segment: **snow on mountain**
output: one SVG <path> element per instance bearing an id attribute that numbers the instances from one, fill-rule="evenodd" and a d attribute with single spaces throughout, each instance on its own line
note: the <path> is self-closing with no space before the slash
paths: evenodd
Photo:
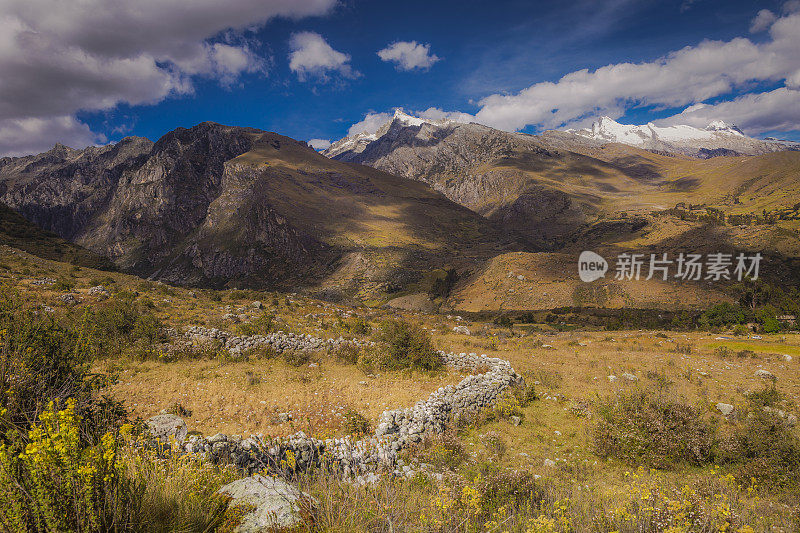
<path id="1" fill-rule="evenodd" d="M 644 125 L 623 125 L 604 115 L 593 123 L 590 128 L 579 130 L 565 130 L 569 132 L 599 140 L 604 140 L 637 146 L 644 146 L 650 143 L 659 141 L 674 142 L 717 139 L 723 136 L 732 136 L 745 137 L 743 133 L 735 126 L 720 120 L 713 121 L 705 129 L 701 129 L 686 125 L 659 127 L 651 123 Z"/>
<path id="2" fill-rule="evenodd" d="M 800 143 L 770 139 L 761 140 L 748 137 L 736 126 L 721 120 L 714 120 L 703 129 L 687 125 L 657 126 L 651 122 L 645 125 L 624 125 L 604 115 L 596 120 L 589 129 L 570 129 L 560 132 L 546 132 L 538 137 L 553 142 L 553 134 L 565 136 L 573 143 L 586 144 L 620 143 L 655 152 L 704 158 L 737 155 L 755 155 L 784 150 L 800 150 Z M 383 145 L 394 144 L 398 142 L 414 144 L 419 141 L 425 142 L 446 128 L 462 125 L 466 122 L 447 118 L 435 119 L 416 117 L 397 109 L 392 117 L 380 126 L 345 137 L 335 142 L 322 153 L 328 157 L 356 159 L 370 145 L 380 139 Z"/>
<path id="3" fill-rule="evenodd" d="M 720 120 L 712 121 L 703 129 L 687 125 L 660 126 L 650 123 L 643 125 L 623 125 L 605 115 L 593 123 L 590 128 L 565 130 L 568 133 L 602 142 L 622 143 L 644 149 L 706 158 L 721 155 L 734 155 L 738 154 L 753 155 L 775 151 L 800 149 L 800 144 L 755 139 L 747 136 L 736 126 Z"/>
<path id="4" fill-rule="evenodd" d="M 365 131 L 345 137 L 334 143 L 322 153 L 329 157 L 334 157 L 342 153 L 347 152 L 360 153 L 371 143 L 389 133 L 393 125 L 400 127 L 421 127 L 425 125 L 431 126 L 436 128 L 445 127 L 461 124 L 461 122 L 454 120 L 445 118 L 441 119 L 429 119 L 417 117 L 408 114 L 400 109 L 396 109 L 392 118 L 373 131 Z"/>

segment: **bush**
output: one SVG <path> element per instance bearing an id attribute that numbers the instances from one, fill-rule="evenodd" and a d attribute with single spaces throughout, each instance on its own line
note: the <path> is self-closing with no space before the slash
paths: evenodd
<path id="1" fill-rule="evenodd" d="M 8 289 L 0 288 L 0 410 L 5 413 L 2 418 L 4 424 L 3 431 L 15 428 L 25 431 L 38 420 L 39 415 L 50 400 L 63 400 L 73 396 L 77 401 L 79 410 L 89 399 L 91 391 L 86 381 L 88 367 L 93 355 L 90 340 L 90 326 L 84 321 L 73 324 L 60 325 L 52 316 L 41 314 L 25 306 L 19 295 Z"/>
<path id="2" fill-rule="evenodd" d="M 264 311 L 261 315 L 251 321 L 250 323 L 237 325 L 237 330 L 240 335 L 250 336 L 257 335 L 266 335 L 274 331 L 275 325 L 275 315 Z"/>
<path id="3" fill-rule="evenodd" d="M 138 449 L 130 447 L 124 458 L 126 476 L 144 487 L 136 497 L 136 526 L 133 530 L 147 533 L 232 531 L 242 514 L 241 507 L 229 507 L 227 498 L 216 495 L 218 489 L 240 477 L 234 467 L 210 464 L 195 456 L 180 455 L 176 453 L 160 454 L 151 449 Z"/>
<path id="4" fill-rule="evenodd" d="M 130 350 L 140 354 L 150 351 L 154 344 L 165 340 L 163 324 L 154 313 L 152 303 L 147 300 L 138 301 L 132 293 L 121 292 L 108 300 L 97 304 L 91 308 L 76 309 L 65 318 L 66 323 L 85 323 L 89 334 L 88 342 L 95 355 L 112 356 L 120 355 Z"/>
<path id="5" fill-rule="evenodd" d="M 733 326 L 747 322 L 748 315 L 746 310 L 738 304 L 732 304 L 728 302 L 722 302 L 711 307 L 702 314 L 698 322 L 700 326 L 705 329 Z"/>
<path id="6" fill-rule="evenodd" d="M 308 365 L 312 359 L 312 354 L 305 350 L 286 350 L 282 352 L 281 356 L 285 362 L 294 367 L 300 367 Z"/>
<path id="7" fill-rule="evenodd" d="M 110 433 L 103 435 L 100 445 L 86 446 L 80 442 L 80 416 L 76 414 L 75 402 L 69 399 L 65 409 L 57 411 L 53 403 L 40 415 L 39 422 L 30 429 L 23 452 L 18 454 L 21 439 L 10 446 L 0 445 L 0 483 L 3 487 L 0 497 L 0 522 L 14 531 L 102 531 L 131 530 L 135 525 L 135 501 L 144 487 L 126 480 L 118 454 L 118 440 Z"/>
<path id="8" fill-rule="evenodd" d="M 382 323 L 377 340 L 385 346 L 385 353 L 381 354 L 378 363 L 381 368 L 393 370 L 402 369 L 409 369 L 427 371 L 437 371 L 443 368 L 444 364 L 442 359 L 433 346 L 430 334 L 419 326 L 400 320 L 387 320 Z"/>
<path id="9" fill-rule="evenodd" d="M 655 394 L 641 389 L 602 400 L 597 407 L 598 421 L 593 429 L 593 440 L 596 453 L 602 457 L 613 457 L 633 465 L 641 465 L 659 468 L 668 468 L 682 461 L 697 465 L 711 460 L 714 441 L 714 429 L 702 419 L 698 410 L 662 394 Z"/>
<path id="10" fill-rule="evenodd" d="M 72 291 L 75 287 L 75 281 L 69 278 L 61 277 L 56 282 L 53 286 L 53 290 L 63 292 L 67 292 Z"/>
<path id="11" fill-rule="evenodd" d="M 343 413 L 344 423 L 344 429 L 347 434 L 355 436 L 359 438 L 372 434 L 372 429 L 370 421 L 362 414 L 354 409 L 350 408 Z"/>
<path id="12" fill-rule="evenodd" d="M 410 448 L 408 453 L 412 457 L 423 463 L 431 464 L 438 470 L 446 469 L 454 470 L 465 461 L 468 459 L 468 454 L 461 440 L 454 430 L 450 429 L 438 435 L 425 434 L 422 441 L 417 445 Z"/>
<path id="13" fill-rule="evenodd" d="M 367 335 L 371 334 L 372 330 L 372 326 L 367 320 L 362 317 L 357 317 L 348 322 L 348 328 L 351 333 L 362 335 Z"/>
<path id="14" fill-rule="evenodd" d="M 767 387 L 762 390 L 747 395 L 748 404 L 741 423 L 737 423 L 730 435 L 721 444 L 721 458 L 725 461 L 736 464 L 739 477 L 745 479 L 753 478 L 776 488 L 800 488 L 800 441 L 788 421 L 784 418 L 776 407 L 781 403 L 783 396 L 773 387 Z"/>
<path id="15" fill-rule="evenodd" d="M 333 356 L 339 361 L 348 364 L 354 365 L 358 363 L 361 355 L 361 350 L 355 344 L 349 343 L 341 344 L 333 350 Z"/>

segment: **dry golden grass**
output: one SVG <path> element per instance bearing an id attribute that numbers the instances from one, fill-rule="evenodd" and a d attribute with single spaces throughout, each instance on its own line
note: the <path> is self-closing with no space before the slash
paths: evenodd
<path id="1" fill-rule="evenodd" d="M 472 463 L 542 475 L 542 483 L 555 483 L 547 498 L 567 502 L 577 528 L 589 523 L 596 513 L 612 513 L 614 506 L 631 499 L 629 466 L 612 459 L 603 461 L 591 451 L 592 404 L 598 399 L 635 386 L 622 378 L 623 371 L 637 375 L 639 387 L 652 388 L 664 386 L 711 417 L 716 402 L 743 404 L 745 392 L 759 390 L 765 384 L 753 374 L 763 368 L 777 376 L 777 388 L 786 395 L 785 408 L 797 414 L 800 403 L 800 334 L 723 338 L 715 333 L 642 331 L 533 333 L 515 326 L 513 335 L 490 324 L 458 320 L 440 315 L 402 312 L 404 319 L 422 324 L 431 331 L 437 348 L 486 354 L 506 359 L 530 382 L 536 381 L 540 399 L 523 408 L 524 420 L 518 427 L 503 419 L 462 429 L 460 436 Z M 384 409 L 410 406 L 440 386 L 462 378 L 452 373 L 435 376 L 391 372 L 369 377 L 355 366 L 342 364 L 324 354 L 313 355 L 318 367 L 292 367 L 280 358 L 232 362 L 224 358 L 170 362 L 138 362 L 126 358 L 98 360 L 95 370 L 117 372 L 121 381 L 104 391 L 125 402 L 135 415 L 148 417 L 177 402 L 193 413 L 187 419 L 190 430 L 212 433 L 280 435 L 300 430 L 322 437 L 341 433 L 341 412 L 353 407 L 374 421 Z M 156 311 L 169 326 L 204 324 L 234 331 L 237 325 L 222 317 L 228 313 L 256 316 L 249 304 L 259 298 L 281 321 L 281 327 L 331 338 L 343 333 L 338 320 L 359 314 L 374 323 L 389 311 L 340 306 L 291 295 L 233 291 L 193 291 L 150 283 L 120 274 L 105 274 L 6 252 L 1 261 L 12 269 L 0 274 L 43 303 L 59 306 L 57 291 L 29 283 L 35 278 L 65 276 L 75 282 L 77 292 L 89 306 L 96 300 L 86 290 L 98 278 L 113 277 L 112 290 L 135 290 L 154 303 Z M 331 530 L 389 529 L 378 517 L 393 515 L 396 527 L 423 528 L 418 516 L 435 510 L 430 506 L 441 495 L 431 482 L 404 481 L 363 490 L 331 480 L 321 480 L 307 487 L 322 501 L 320 523 Z M 767 494 L 750 494 L 746 486 L 736 494 L 743 521 L 757 525 L 756 530 L 791 530 L 792 503 Z M 678 466 L 658 475 L 658 483 L 666 487 L 701 486 L 719 482 L 720 474 L 711 467 Z M 453 334 L 452 327 L 465 324 L 475 335 Z M 285 412 L 293 414 L 292 422 L 278 424 L 275 415 Z M 545 466 L 545 459 L 556 461 L 556 467 Z M 725 346 L 731 352 L 723 356 L 718 348 Z M 612 384 L 607 376 L 618 376 Z M 372 512 L 360 512 L 366 505 Z"/>
<path id="2" fill-rule="evenodd" d="M 236 362 L 217 360 L 184 361 L 172 363 L 146 362 L 141 363 L 125 362 L 119 370 L 120 382 L 107 390 L 112 396 L 125 401 L 135 415 L 147 418 L 177 402 L 193 413 L 186 421 L 190 429 L 208 435 L 218 432 L 244 435 L 261 433 L 274 436 L 292 433 L 299 430 L 318 436 L 341 434 L 342 416 L 348 409 L 355 409 L 375 422 L 384 410 L 411 406 L 440 386 L 461 379 L 452 373 L 435 376 L 388 371 L 369 377 L 356 367 L 318 358 L 318 368 L 293 367 L 280 360 L 263 360 Z M 293 421 L 280 424 L 278 413 L 291 413 Z"/>

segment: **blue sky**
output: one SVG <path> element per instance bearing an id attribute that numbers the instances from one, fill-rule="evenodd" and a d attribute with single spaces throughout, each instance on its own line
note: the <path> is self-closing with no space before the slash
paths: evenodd
<path id="1" fill-rule="evenodd" d="M 800 2 L 689 0 L 671 2 L 630 0 L 557 2 L 471 1 L 446 2 L 354 0 L 227 0 L 224 12 L 208 0 L 140 0 L 136 12 L 113 6 L 113 1 L 89 0 L 89 10 L 66 9 L 56 0 L 10 0 L 6 44 L 0 38 L 0 69 L 9 74 L 20 72 L 13 83 L 0 80 L 0 155 L 41 150 L 57 141 L 75 146 L 113 141 L 130 134 L 155 139 L 178 126 L 188 127 L 206 120 L 274 131 L 299 139 L 338 139 L 370 113 L 386 113 L 399 106 L 410 112 L 465 113 L 490 126 L 533 133 L 548 128 L 586 125 L 595 115 L 606 114 L 624 123 L 681 122 L 702 126 L 714 117 L 737 123 L 750 135 L 800 139 Z M 377 54 L 398 41 L 418 53 L 402 65 Z M 36 51 L 49 47 L 64 55 L 58 64 Z M 398 50 L 383 55 L 403 59 Z M 683 50 L 673 62 L 670 54 Z"/>

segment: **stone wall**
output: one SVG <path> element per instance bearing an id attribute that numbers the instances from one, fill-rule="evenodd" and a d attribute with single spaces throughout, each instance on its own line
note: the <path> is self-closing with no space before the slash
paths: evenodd
<path id="1" fill-rule="evenodd" d="M 309 437 L 300 432 L 285 438 L 265 439 L 262 434 L 243 438 L 219 433 L 207 438 L 195 435 L 177 443 L 184 452 L 201 454 L 208 460 L 215 462 L 229 461 L 248 474 L 266 470 L 289 475 L 293 472 L 325 464 L 341 473 L 346 478 L 365 479 L 364 476 L 377 471 L 392 471 L 397 467 L 398 453 L 410 445 L 422 440 L 423 435 L 441 433 L 452 421 L 490 406 L 508 387 L 525 384 L 522 377 L 518 375 L 507 361 L 473 353 L 439 353 L 446 365 L 459 372 L 478 372 L 467 376 L 457 384 L 442 387 L 410 408 L 386 411 L 382 414 L 374 436 L 357 441 L 348 437 L 322 440 Z M 320 339 L 306 335 L 293 335 L 280 332 L 264 336 L 237 337 L 218 330 L 194 327 L 185 334 L 195 340 L 219 339 L 228 350 L 243 350 L 266 344 L 279 351 L 321 349 L 350 341 L 343 339 Z"/>
<path id="2" fill-rule="evenodd" d="M 192 326 L 184 333 L 185 337 L 195 343 L 200 344 L 217 341 L 233 356 L 241 355 L 251 349 L 262 347 L 270 347 L 279 353 L 287 350 L 298 351 L 316 351 L 336 348 L 348 344 L 354 344 L 360 346 L 365 346 L 375 344 L 369 341 L 362 341 L 340 337 L 335 339 L 323 339 L 307 334 L 286 333 L 279 331 L 265 335 L 237 336 L 215 328 L 207 328 L 199 326 Z"/>

